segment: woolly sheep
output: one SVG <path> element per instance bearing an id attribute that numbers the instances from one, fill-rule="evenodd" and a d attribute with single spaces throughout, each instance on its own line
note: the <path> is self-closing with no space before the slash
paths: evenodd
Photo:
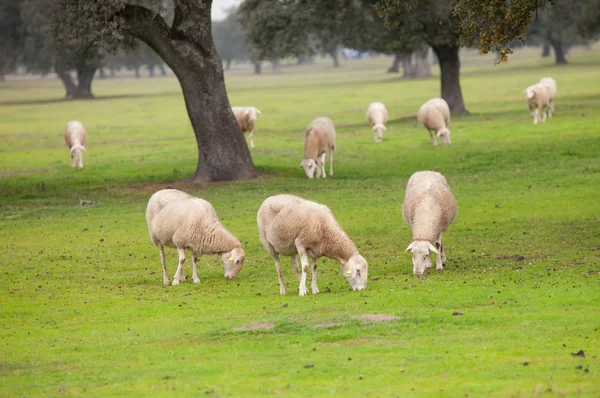
<path id="1" fill-rule="evenodd" d="M 425 102 L 425 104 L 430 104 L 436 107 L 442 114 L 443 115 L 446 127 L 449 128 L 450 122 L 450 111 L 449 107 L 447 103 L 444 99 L 440 98 L 433 98 Z"/>
<path id="2" fill-rule="evenodd" d="M 440 111 L 436 105 L 429 103 L 425 103 L 419 109 L 417 117 L 419 123 L 427 129 L 432 139 L 433 146 L 438 145 L 438 136 L 446 145 L 451 144 L 450 131 L 447 126 L 444 114 Z M 449 121 L 449 114 L 448 119 Z"/>
<path id="3" fill-rule="evenodd" d="M 309 179 L 313 179 L 315 168 L 317 172 L 317 178 L 321 177 L 326 178 L 325 167 L 326 154 L 329 152 L 330 162 L 330 176 L 333 176 L 333 153 L 335 149 L 335 144 L 336 132 L 332 121 L 326 117 L 318 117 L 311 122 L 306 129 L 305 134 L 305 141 L 304 158 L 299 167 L 304 169 L 306 175 Z"/>
<path id="4" fill-rule="evenodd" d="M 444 176 L 439 173 L 431 171 L 420 171 L 413 174 L 408 181 L 402 209 L 403 217 L 412 229 L 412 242 L 405 251 L 411 250 L 412 254 L 413 270 L 414 275 L 422 275 L 431 265 L 430 251 L 438 254 L 436 260 L 436 269 L 441 271 L 446 263 L 446 257 L 442 242 L 442 234 L 457 216 L 457 204 Z M 435 248 L 431 243 L 435 241 Z"/>
<path id="5" fill-rule="evenodd" d="M 388 112 L 384 104 L 380 102 L 374 102 L 369 105 L 366 115 L 366 119 L 371 126 L 374 133 L 374 142 L 381 142 L 383 135 L 383 131 L 387 130 L 385 126 L 388 120 Z"/>
<path id="6" fill-rule="evenodd" d="M 257 221 L 260 238 L 264 248 L 269 252 L 274 259 L 278 275 L 280 287 L 280 294 L 286 295 L 279 255 L 291 256 L 291 262 L 299 282 L 299 295 L 304 296 L 308 293 L 306 282 L 310 256 L 312 264 L 312 281 L 311 286 L 313 295 L 319 293 L 317 282 L 317 259 L 324 256 L 337 260 L 340 264 L 344 275 L 354 290 L 362 290 L 366 288 L 368 273 L 368 265 L 366 261 L 359 253 L 353 242 L 342 229 L 327 206 L 303 199 L 297 196 L 285 194 L 269 197 L 264 201 L 257 213 Z M 298 271 L 296 256 L 300 257 L 302 269 Z"/>
<path id="7" fill-rule="evenodd" d="M 163 284 L 168 285 L 169 281 L 164 250 L 164 246 L 177 248 L 179 255 L 178 269 L 174 275 L 172 284 L 176 285 L 185 280 L 183 265 L 186 259 L 185 249 L 192 251 L 193 272 L 192 277 L 194 283 L 200 283 L 197 274 L 197 259 L 203 254 L 217 254 L 221 255 L 225 271 L 225 277 L 232 280 L 240 271 L 246 256 L 239 242 L 220 222 L 214 209 L 210 203 L 202 199 L 193 197 L 183 192 L 175 190 L 162 190 L 155 193 L 149 200 L 146 212 L 146 218 L 151 241 L 158 247 L 162 264 L 163 274 Z"/>
<path id="8" fill-rule="evenodd" d="M 87 140 L 87 133 L 82 123 L 78 121 L 71 121 L 67 123 L 64 134 L 64 137 L 66 145 L 69 149 L 72 161 L 72 167 L 76 167 L 83 168 L 82 152 L 86 151 L 85 144 Z"/>
<path id="9" fill-rule="evenodd" d="M 535 84 L 528 87 L 523 91 L 526 95 L 526 100 L 530 111 L 534 118 L 533 123 L 536 126 L 540 120 L 545 123 L 548 114 L 548 110 L 550 101 L 550 95 L 549 91 L 547 87 L 539 83 Z M 540 116 L 540 111 L 541 113 L 541 119 Z"/>
<path id="10" fill-rule="evenodd" d="M 263 114 L 257 108 L 250 106 L 246 106 L 242 107 L 232 107 L 232 110 L 237 121 L 243 133 L 249 132 L 249 136 L 251 148 L 254 148 L 253 136 L 253 132 L 257 119 L 257 114 Z"/>
<path id="11" fill-rule="evenodd" d="M 545 77 L 540 79 L 539 84 L 543 85 L 543 86 L 547 87 L 549 95 L 549 106 L 548 117 L 552 117 L 555 112 L 554 109 L 554 99 L 557 95 L 557 83 L 553 78 L 549 77 Z"/>

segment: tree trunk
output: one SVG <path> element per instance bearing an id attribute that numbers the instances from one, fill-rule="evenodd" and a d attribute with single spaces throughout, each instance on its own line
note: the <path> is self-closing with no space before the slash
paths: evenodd
<path id="1" fill-rule="evenodd" d="M 148 64 L 147 66 L 149 74 L 149 77 L 152 78 L 155 76 L 154 69 L 155 69 L 155 65 L 153 64 Z"/>
<path id="2" fill-rule="evenodd" d="M 337 45 L 333 50 L 329 51 L 329 55 L 332 57 L 333 61 L 333 66 L 334 68 L 338 68 L 339 67 L 339 63 L 338 50 Z"/>
<path id="3" fill-rule="evenodd" d="M 468 113 L 464 105 L 460 82 L 460 70 L 459 47 L 456 45 L 437 45 L 432 47 L 438 57 L 441 74 L 441 96 L 448 104 L 452 113 L 457 114 Z"/>
<path id="4" fill-rule="evenodd" d="M 226 66 L 226 70 L 230 70 L 231 64 L 231 58 L 227 58 L 226 60 L 225 58 Z"/>
<path id="5" fill-rule="evenodd" d="M 393 62 L 387 72 L 390 73 L 398 73 L 399 71 L 399 67 L 401 60 L 401 56 L 398 54 L 396 54 L 395 53 Z"/>
<path id="6" fill-rule="evenodd" d="M 432 76 L 431 69 L 428 60 L 429 47 L 425 47 L 416 51 L 415 52 L 415 61 L 414 74 L 415 78 L 427 78 Z"/>
<path id="7" fill-rule="evenodd" d="M 161 64 L 159 64 L 158 67 L 161 74 L 161 76 L 166 76 L 167 74 L 167 73 L 163 65 Z"/>
<path id="8" fill-rule="evenodd" d="M 82 99 L 93 98 L 91 87 L 94 75 L 97 68 L 94 66 L 82 63 L 83 64 L 77 64 L 76 67 L 78 83 L 77 87 L 73 95 L 73 98 Z"/>
<path id="9" fill-rule="evenodd" d="M 401 59 L 403 67 L 403 78 L 410 79 L 414 78 L 415 74 L 415 71 L 412 62 L 412 53 L 406 53 L 401 55 Z"/>
<path id="10" fill-rule="evenodd" d="M 115 77 L 116 71 L 115 73 L 115 68 L 111 66 L 109 66 L 110 75 L 111 77 Z"/>
<path id="11" fill-rule="evenodd" d="M 563 49 L 562 43 L 560 39 L 555 39 L 552 34 L 553 33 L 549 31 L 546 38 L 549 43 L 553 48 L 555 55 L 555 60 L 556 64 L 567 64 L 567 62 Z"/>
<path id="12" fill-rule="evenodd" d="M 4 70 L 0 68 L 0 82 L 4 82 L 5 80 L 5 75 Z"/>
<path id="13" fill-rule="evenodd" d="M 272 69 L 274 73 L 278 73 L 280 72 L 279 61 L 279 57 L 275 56 L 271 59 Z"/>
<path id="14" fill-rule="evenodd" d="M 99 69 L 98 67 L 99 77 L 101 79 L 105 79 L 106 77 L 106 75 L 103 68 L 101 66 Z"/>
<path id="15" fill-rule="evenodd" d="M 154 12 L 139 6 L 126 5 L 122 13 L 130 33 L 148 44 L 168 65 L 176 75 L 181 85 L 188 114 L 196 137 L 198 152 L 198 160 L 196 170 L 191 180 L 197 182 L 252 179 L 258 176 L 257 170 L 253 164 L 248 147 L 231 109 L 225 86 L 223 66 L 212 39 L 211 30 L 210 7 L 199 7 L 192 1 L 179 0 L 175 5 L 175 16 L 170 28 L 162 18 L 157 18 Z"/>
<path id="16" fill-rule="evenodd" d="M 304 54 L 299 54 L 297 58 L 297 64 L 300 65 L 301 65 L 305 63 L 306 55 Z"/>
<path id="17" fill-rule="evenodd" d="M 134 72 L 136 79 L 139 79 L 141 75 L 140 74 L 140 66 L 137 64 L 136 64 L 133 66 Z"/>
<path id="18" fill-rule="evenodd" d="M 65 64 L 61 61 L 57 61 L 54 68 L 56 73 L 58 77 L 62 82 L 64 86 L 65 90 L 65 98 L 71 98 L 75 95 L 76 87 L 70 74 L 67 70 Z"/>
<path id="19" fill-rule="evenodd" d="M 549 43 L 545 42 L 544 41 L 543 45 L 541 57 L 545 58 L 546 57 L 550 57 L 550 47 Z"/>
<path id="20" fill-rule="evenodd" d="M 261 62 L 255 62 L 253 63 L 254 67 L 254 73 L 257 74 L 261 74 Z"/>

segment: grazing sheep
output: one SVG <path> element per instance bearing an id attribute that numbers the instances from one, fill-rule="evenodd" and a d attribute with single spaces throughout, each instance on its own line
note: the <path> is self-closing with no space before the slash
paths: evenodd
<path id="1" fill-rule="evenodd" d="M 87 133 L 81 122 L 77 121 L 71 121 L 67 123 L 64 134 L 65 142 L 70 151 L 72 162 L 72 167 L 76 167 L 83 168 L 82 152 L 86 151 L 85 144 L 87 140 Z"/>
<path id="2" fill-rule="evenodd" d="M 336 132 L 332 121 L 326 117 L 318 117 L 311 122 L 306 129 L 305 134 L 305 140 L 304 159 L 300 164 L 300 168 L 304 168 L 305 174 L 309 179 L 313 179 L 315 168 L 317 172 L 317 178 L 321 177 L 326 178 L 325 167 L 325 163 L 327 151 L 329 152 L 330 162 L 330 176 L 333 176 L 333 153 L 335 149 L 335 144 Z"/>
<path id="3" fill-rule="evenodd" d="M 548 88 L 542 84 L 538 83 L 539 84 L 532 85 L 526 88 L 524 92 L 526 95 L 526 100 L 530 111 L 534 118 L 533 123 L 536 126 L 540 120 L 545 123 L 548 114 L 548 110 L 550 102 L 550 94 Z M 541 112 L 541 119 L 540 116 L 540 110 Z"/>
<path id="4" fill-rule="evenodd" d="M 442 234 L 457 216 L 457 204 L 444 176 L 439 173 L 431 171 L 421 171 L 413 174 L 408 182 L 402 209 L 403 217 L 412 229 L 412 236 L 413 242 L 407 247 L 406 251 L 411 250 L 412 254 L 413 269 L 414 275 L 422 275 L 426 269 L 431 267 L 430 251 L 438 254 L 436 260 L 436 270 L 442 270 L 446 262 L 446 257 L 442 242 Z M 435 242 L 436 248 L 431 244 Z"/>
<path id="5" fill-rule="evenodd" d="M 151 241 L 159 248 L 163 272 L 163 283 L 168 286 L 169 280 L 166 265 L 164 246 L 177 248 L 179 255 L 178 268 L 173 278 L 172 284 L 176 285 L 185 280 L 183 265 L 186 259 L 185 250 L 192 250 L 193 273 L 192 278 L 195 284 L 200 280 L 197 275 L 197 259 L 203 254 L 218 254 L 222 257 L 226 278 L 233 279 L 240 271 L 246 256 L 239 242 L 220 222 L 214 209 L 210 203 L 202 199 L 190 196 L 183 192 L 175 190 L 162 190 L 154 194 L 150 199 L 147 207 L 146 216 Z"/>
<path id="6" fill-rule="evenodd" d="M 430 104 L 436 107 L 442 114 L 443 115 L 446 127 L 449 128 L 450 122 L 450 111 L 449 107 L 447 103 L 444 99 L 440 98 L 433 98 L 425 102 L 425 104 Z"/>
<path id="7" fill-rule="evenodd" d="M 547 87 L 549 95 L 549 106 L 548 117 L 552 117 L 555 112 L 554 109 L 554 99 L 557 95 L 557 83 L 553 78 L 549 77 L 545 77 L 540 79 L 539 83 Z"/>
<path id="8" fill-rule="evenodd" d="M 432 139 L 433 146 L 438 145 L 438 137 L 441 138 L 445 145 L 451 144 L 450 131 L 447 126 L 445 116 L 438 108 L 436 105 L 429 103 L 425 103 L 419 109 L 417 117 L 419 123 L 427 129 Z M 449 120 L 449 114 L 448 116 L 448 122 Z"/>
<path id="9" fill-rule="evenodd" d="M 292 266 L 300 283 L 299 290 L 299 296 L 307 295 L 306 279 L 309 266 L 309 256 L 312 263 L 312 281 L 311 286 L 313 295 L 319 293 L 317 282 L 317 259 L 324 256 L 337 260 L 340 264 L 344 275 L 354 290 L 362 290 L 366 288 L 368 273 L 368 265 L 366 261 L 359 253 L 354 244 L 340 226 L 327 206 L 303 199 L 297 196 L 288 194 L 268 197 L 263 203 L 257 213 L 257 221 L 260 238 L 264 248 L 271 254 L 275 261 L 280 285 L 280 294 L 286 295 L 279 255 L 291 255 Z M 300 256 L 302 269 L 300 274 L 297 265 L 297 256 Z"/>
<path id="10" fill-rule="evenodd" d="M 232 110 L 239 125 L 243 133 L 249 132 L 249 136 L 251 148 L 254 148 L 253 136 L 253 132 L 257 119 L 257 114 L 263 114 L 257 108 L 250 106 L 246 106 L 242 107 L 232 107 Z"/>
<path id="11" fill-rule="evenodd" d="M 366 118 L 372 127 L 372 131 L 374 132 L 374 142 L 381 142 L 383 135 L 383 131 L 387 130 L 385 126 L 388 120 L 388 112 L 384 104 L 380 102 L 374 102 L 369 105 L 366 115 Z"/>

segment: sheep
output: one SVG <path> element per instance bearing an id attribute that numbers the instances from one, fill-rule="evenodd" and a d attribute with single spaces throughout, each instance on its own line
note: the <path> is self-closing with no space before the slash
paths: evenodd
<path id="1" fill-rule="evenodd" d="M 159 249 L 162 265 L 164 285 L 169 285 L 169 278 L 167 273 L 164 246 L 177 248 L 179 255 L 178 267 L 171 284 L 176 285 L 185 280 L 183 265 L 186 259 L 185 250 L 192 250 L 193 271 L 192 278 L 194 283 L 200 283 L 197 274 L 197 259 L 203 254 L 216 254 L 221 255 L 225 271 L 224 278 L 233 279 L 240 272 L 246 256 L 238 239 L 233 236 L 220 222 L 214 209 L 210 203 L 202 199 L 193 197 L 183 192 L 175 190 L 162 190 L 155 193 L 149 200 L 146 212 L 146 217 L 150 239 Z"/>
<path id="2" fill-rule="evenodd" d="M 549 106 L 548 117 L 552 117 L 555 112 L 554 109 L 554 99 L 557 95 L 557 83 L 553 78 L 549 77 L 545 77 L 540 79 L 539 84 L 546 86 L 548 90 L 549 96 Z"/>
<path id="3" fill-rule="evenodd" d="M 447 126 L 445 115 L 439 110 L 437 106 L 431 103 L 425 103 L 419 109 L 417 117 L 419 123 L 427 129 L 432 139 L 433 146 L 438 145 L 438 136 L 447 145 L 451 144 L 450 131 Z M 449 114 L 448 116 L 448 122 L 449 120 Z"/>
<path id="4" fill-rule="evenodd" d="M 312 263 L 312 279 L 311 286 L 313 294 L 319 294 L 317 283 L 317 259 L 323 256 L 337 260 L 340 264 L 343 273 L 353 290 L 362 290 L 366 288 L 368 273 L 368 263 L 360 254 L 352 241 L 343 230 L 327 206 L 303 199 L 294 195 L 285 194 L 268 197 L 263 203 L 257 213 L 257 222 L 261 243 L 274 259 L 278 275 L 281 295 L 286 295 L 279 255 L 291 255 L 291 263 L 299 282 L 299 296 L 307 295 L 306 279 L 309 266 L 309 256 Z M 302 269 L 298 272 L 297 261 L 299 255 Z"/>
<path id="5" fill-rule="evenodd" d="M 254 148 L 253 136 L 253 132 L 257 119 L 257 114 L 262 114 L 261 111 L 254 107 L 250 106 L 245 106 L 243 107 L 232 107 L 232 110 L 237 121 L 243 133 L 249 132 L 249 136 L 251 148 Z"/>
<path id="6" fill-rule="evenodd" d="M 442 241 L 442 234 L 457 216 L 457 201 L 451 192 L 446 180 L 442 174 L 431 171 L 420 171 L 413 174 L 408 181 L 404 201 L 402 207 L 402 216 L 412 229 L 412 242 L 405 251 L 411 250 L 412 254 L 413 271 L 414 275 L 422 275 L 431 265 L 430 252 L 436 253 L 436 269 L 441 271 L 446 263 L 446 257 Z M 435 242 L 436 248 L 431 244 Z"/>
<path id="7" fill-rule="evenodd" d="M 388 120 L 388 112 L 384 104 L 380 102 L 374 102 L 369 105 L 367 110 L 366 117 L 367 122 L 370 124 L 374 133 L 374 142 L 381 142 L 383 135 L 383 131 L 387 130 L 385 126 Z"/>
<path id="8" fill-rule="evenodd" d="M 309 179 L 313 179 L 315 168 L 317 172 L 317 178 L 321 177 L 326 178 L 325 167 L 326 153 L 329 152 L 330 162 L 330 176 L 333 176 L 333 153 L 335 150 L 335 141 L 336 135 L 335 128 L 332 121 L 326 117 L 318 117 L 309 124 L 305 131 L 305 141 L 304 158 L 299 167 L 304 169 L 306 175 Z"/>
<path id="9" fill-rule="evenodd" d="M 442 114 L 443 115 L 446 127 L 449 128 L 450 122 L 450 110 L 448 104 L 444 99 L 440 98 L 433 98 L 425 102 L 425 104 L 430 104 L 435 106 Z"/>
<path id="10" fill-rule="evenodd" d="M 67 123 L 64 133 L 64 137 L 66 145 L 69 149 L 72 161 L 71 167 L 76 167 L 83 168 L 82 152 L 86 151 L 85 144 L 87 140 L 87 133 L 82 123 L 78 121 L 71 121 Z"/>
<path id="11" fill-rule="evenodd" d="M 550 102 L 550 96 L 549 89 L 544 85 L 537 83 L 526 88 L 524 92 L 526 95 L 526 100 L 530 111 L 534 118 L 533 123 L 536 126 L 540 120 L 545 123 L 548 114 L 548 110 Z M 542 115 L 540 116 L 540 110 Z"/>

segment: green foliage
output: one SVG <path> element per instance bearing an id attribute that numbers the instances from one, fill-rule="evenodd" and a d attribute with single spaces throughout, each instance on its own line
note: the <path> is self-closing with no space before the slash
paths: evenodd
<path id="1" fill-rule="evenodd" d="M 222 21 L 213 21 L 212 26 L 213 40 L 221 58 L 228 61 L 235 60 L 248 60 L 249 54 L 245 41 L 246 33 L 242 25 L 238 20 L 238 12 L 237 8 L 233 7 L 228 10 L 227 17 Z"/>
<path id="2" fill-rule="evenodd" d="M 598 331 L 600 240 L 598 202 L 600 183 L 598 112 L 600 105 L 599 54 L 574 57 L 572 64 L 557 69 L 539 58 L 536 49 L 534 59 L 493 66 L 493 58 L 463 57 L 463 63 L 482 63 L 464 68 L 462 82 L 472 113 L 452 118 L 453 146 L 432 148 L 427 132 L 414 121 L 418 106 L 437 93 L 437 81 L 392 79 L 380 72 L 390 59 L 372 59 L 337 70 L 312 65 L 293 72 L 291 67 L 271 79 L 248 75 L 229 75 L 227 85 L 231 102 L 256 105 L 262 112 L 256 130 L 253 158 L 264 177 L 250 181 L 198 185 L 175 183 L 195 170 L 197 154 L 178 81 L 172 77 L 148 83 L 129 79 L 96 82 L 98 101 L 91 102 L 53 102 L 57 81 L 10 81 L 0 88 L 0 242 L 0 278 L 1 396 L 369 396 L 599 396 Z M 352 293 L 334 260 L 319 261 L 319 296 L 297 297 L 297 281 L 286 257 L 284 271 L 289 295 L 280 296 L 274 263 L 257 240 L 256 211 L 266 196 L 287 191 L 327 204 L 370 264 L 368 289 Z M 200 285 L 188 281 L 176 287 L 162 287 L 158 251 L 149 241 L 144 218 L 146 202 L 155 189 L 175 186 L 211 201 L 225 226 L 241 239 L 249 258 L 238 278 L 226 281 L 214 255 L 200 258 Z M 447 177 L 459 204 L 459 217 L 444 236 L 448 258 L 447 270 L 414 278 L 409 255 L 403 252 L 410 241 L 410 232 L 400 213 L 406 182 L 413 171 L 434 168 Z M 299 169 L 305 126 L 317 115 L 331 116 L 338 130 L 334 177 L 308 181 Z M 557 115 L 544 124 L 533 126 L 521 90 L 545 74 L 558 80 Z M 60 131 L 73 114 L 83 121 L 90 135 L 83 170 L 73 170 Z M 383 143 L 375 144 L 364 114 L 370 100 L 382 100 L 391 112 Z M 354 318 L 366 314 L 395 314 L 396 320 L 374 323 Z M 256 322 L 274 323 L 272 329 L 232 330 Z M 166 253 L 170 275 L 175 271 L 176 253 L 172 249 Z M 80 208 L 76 195 L 96 203 Z M 582 349 L 586 357 L 572 356 Z"/>
<path id="3" fill-rule="evenodd" d="M 22 56 L 23 38 L 23 28 L 18 0 L 6 0 L 0 3 L 0 76 L 3 77 L 4 73 L 9 72 L 17 66 Z"/>

